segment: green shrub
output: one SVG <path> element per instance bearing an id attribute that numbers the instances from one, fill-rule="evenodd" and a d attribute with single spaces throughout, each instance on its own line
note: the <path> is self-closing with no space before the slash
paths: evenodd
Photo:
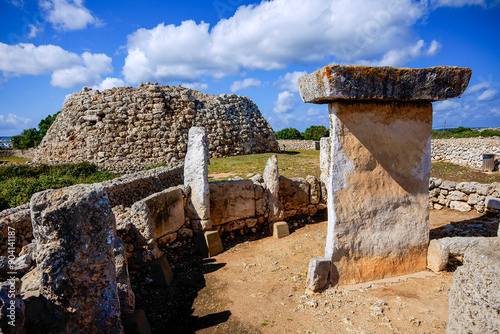
<path id="1" fill-rule="evenodd" d="M 275 135 L 277 139 L 292 140 L 299 140 L 303 139 L 302 135 L 301 134 L 297 129 L 293 128 L 285 128 L 281 130 L 276 132 Z"/>
<path id="2" fill-rule="evenodd" d="M 97 166 L 86 162 L 81 163 L 56 165 L 52 166 L 46 165 L 31 166 L 27 165 L 0 166 L 0 210 L 18 206 L 29 202 L 31 197 L 34 193 L 48 189 L 56 189 L 69 186 L 76 184 L 101 182 L 107 180 L 117 177 L 118 175 L 108 171 L 98 171 Z"/>
<path id="3" fill-rule="evenodd" d="M 324 126 L 310 126 L 310 127 L 306 129 L 304 133 L 302 133 L 303 138 L 307 140 L 319 141 L 322 137 L 328 137 L 329 135 L 329 130 Z"/>
<path id="4" fill-rule="evenodd" d="M 49 115 L 44 119 L 41 120 L 38 125 L 38 130 L 34 128 L 23 130 L 21 134 L 11 138 L 12 147 L 15 149 L 26 149 L 38 146 L 42 140 L 48 130 L 56 118 L 59 113 L 59 112 L 53 115 Z"/>

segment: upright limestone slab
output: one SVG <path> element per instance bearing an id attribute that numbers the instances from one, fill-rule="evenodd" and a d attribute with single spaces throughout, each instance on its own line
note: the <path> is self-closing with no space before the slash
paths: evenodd
<path id="1" fill-rule="evenodd" d="M 345 66 L 331 65 L 299 79 L 299 88 L 303 101 L 313 103 L 328 103 L 330 116 L 330 152 L 331 160 L 327 187 L 328 197 L 328 229 L 325 252 L 325 260 L 331 259 L 330 279 L 333 284 L 349 284 L 405 274 L 425 269 L 429 230 L 428 209 L 428 185 L 430 173 L 430 138 L 432 127 L 432 106 L 430 102 L 459 97 L 467 86 L 471 73 L 470 68 L 440 67 L 424 69 L 403 69 L 386 67 Z"/>
<path id="2" fill-rule="evenodd" d="M 208 176 L 208 167 L 209 161 L 207 132 L 204 128 L 196 127 L 192 127 L 189 131 L 188 147 L 184 167 L 184 185 L 191 187 L 191 202 L 187 208 L 192 219 L 206 220 L 210 220 L 210 202 Z"/>
<path id="3" fill-rule="evenodd" d="M 110 204 L 103 187 L 99 183 L 89 185 L 78 185 L 57 190 L 49 190 L 37 193 L 32 198 L 30 203 L 33 232 L 37 247 L 36 262 L 41 275 L 40 294 L 46 298 L 52 315 L 50 333 L 67 333 L 77 331 L 81 333 L 123 333 L 120 317 L 120 305 L 117 289 L 114 252 L 115 235 L 114 230 L 115 220 Z"/>

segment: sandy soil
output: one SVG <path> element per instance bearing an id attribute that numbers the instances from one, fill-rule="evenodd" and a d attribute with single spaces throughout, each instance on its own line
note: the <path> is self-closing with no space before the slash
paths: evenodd
<path id="1" fill-rule="evenodd" d="M 279 240 L 268 236 L 257 240 L 237 240 L 224 252 L 210 259 L 190 257 L 188 262 L 171 258 L 176 276 L 172 287 L 154 290 L 142 281 L 142 290 L 138 295 L 138 307 L 145 308 L 154 332 L 201 333 L 445 333 L 448 317 L 448 295 L 454 268 L 450 266 L 449 271 L 438 274 L 426 271 L 403 277 L 351 286 L 331 287 L 321 294 L 306 295 L 304 290 L 308 263 L 312 257 L 323 255 L 327 223 L 321 222 L 297 229 L 287 237 Z M 448 234 L 470 232 L 477 235 L 495 235 L 498 227 L 498 218 L 474 213 L 460 213 L 447 210 L 431 211 L 431 237 L 442 237 Z M 151 303 L 152 296 L 156 302 Z M 138 276 L 133 281 L 138 282 Z"/>

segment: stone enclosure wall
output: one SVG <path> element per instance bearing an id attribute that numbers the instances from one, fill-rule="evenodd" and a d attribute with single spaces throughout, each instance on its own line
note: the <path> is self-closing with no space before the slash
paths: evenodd
<path id="1" fill-rule="evenodd" d="M 33 159 L 35 154 L 35 148 L 29 148 L 31 149 L 21 150 L 0 150 L 0 156 L 1 158 L 10 157 L 18 157 L 30 159 Z"/>
<path id="2" fill-rule="evenodd" d="M 279 148 L 281 151 L 302 150 L 319 150 L 320 146 L 319 141 L 305 140 L 278 140 Z"/>
<path id="3" fill-rule="evenodd" d="M 431 152 L 433 161 L 445 160 L 455 164 L 469 166 L 476 168 L 482 168 L 483 164 L 482 154 L 495 154 L 495 163 L 498 167 L 500 160 L 500 137 L 480 138 L 463 138 L 457 139 L 453 138 L 449 139 L 434 139 L 431 144 L 432 148 Z"/>
<path id="4" fill-rule="evenodd" d="M 186 153 L 188 130 L 194 126 L 204 127 L 208 130 L 209 150 L 212 157 L 221 157 L 235 155 L 277 151 L 278 145 L 272 129 L 263 117 L 256 105 L 247 97 L 233 95 L 206 95 L 194 90 L 179 87 L 159 86 L 155 84 L 141 84 L 138 89 L 132 88 L 114 88 L 101 92 L 86 88 L 71 95 L 64 105 L 61 112 L 39 146 L 33 162 L 52 163 L 88 161 L 108 169 L 122 171 L 133 171 L 162 162 L 172 165 L 183 159 Z"/>

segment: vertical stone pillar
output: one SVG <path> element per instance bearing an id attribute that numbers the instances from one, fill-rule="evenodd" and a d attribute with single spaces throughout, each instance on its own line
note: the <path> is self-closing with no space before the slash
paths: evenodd
<path id="1" fill-rule="evenodd" d="M 120 317 L 120 305 L 117 289 L 114 252 L 115 230 L 115 219 L 106 192 L 100 183 L 90 185 L 77 185 L 57 190 L 49 190 L 37 193 L 32 198 L 30 204 L 33 232 L 37 248 L 36 256 L 37 268 L 41 278 L 40 295 L 46 298 L 52 317 L 47 333 L 68 333 L 76 331 L 80 333 L 123 333 Z"/>
<path id="2" fill-rule="evenodd" d="M 278 159 L 276 154 L 273 154 L 268 160 L 265 167 L 263 175 L 264 182 L 267 188 L 269 212 L 269 216 L 268 220 L 270 224 L 270 228 L 272 229 L 272 223 L 283 220 L 284 214 L 284 209 L 282 204 L 279 198 L 279 176 Z"/>
<path id="3" fill-rule="evenodd" d="M 331 65 L 299 79 L 300 94 L 306 103 L 328 103 L 330 116 L 330 164 L 327 188 L 328 196 L 328 230 L 325 251 L 325 260 L 331 261 L 330 280 L 332 284 L 350 284 L 416 272 L 425 269 L 429 230 L 428 207 L 428 184 L 430 173 L 430 139 L 432 127 L 432 106 L 430 102 L 459 97 L 466 88 L 472 71 L 466 68 L 444 67 L 421 69 Z"/>
<path id="4" fill-rule="evenodd" d="M 210 201 L 208 177 L 208 166 L 209 162 L 208 139 L 206 129 L 199 127 L 192 127 L 189 131 L 187 150 L 184 166 L 184 186 L 190 186 L 191 190 L 190 202 L 187 208 L 188 214 L 191 218 L 200 222 L 203 230 L 209 230 L 212 226 L 210 219 Z"/>

